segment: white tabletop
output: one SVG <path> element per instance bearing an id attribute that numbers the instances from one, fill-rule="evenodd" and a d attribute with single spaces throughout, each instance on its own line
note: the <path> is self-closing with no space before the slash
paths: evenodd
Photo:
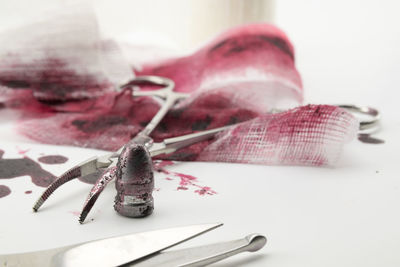
<path id="1" fill-rule="evenodd" d="M 9 253 L 48 248 L 121 234 L 174 226 L 211 222 L 223 222 L 225 226 L 180 246 L 183 247 L 239 238 L 254 232 L 265 234 L 269 241 L 263 250 L 252 255 L 244 254 L 219 263 L 214 266 L 400 266 L 400 214 L 400 182 L 398 169 L 400 122 L 397 109 L 400 62 L 400 20 L 397 13 L 400 6 L 396 1 L 299 1 L 281 0 L 276 3 L 276 23 L 288 33 L 296 48 L 297 66 L 303 78 L 306 103 L 344 103 L 368 105 L 378 108 L 383 114 L 382 131 L 376 136 L 387 141 L 382 145 L 363 144 L 355 140 L 346 146 L 336 168 L 291 167 L 214 163 L 178 163 L 168 169 L 196 176 L 199 184 L 211 187 L 218 194 L 201 196 L 194 192 L 195 188 L 177 191 L 178 179 L 168 180 L 164 174 L 156 174 L 155 213 L 146 219 L 130 219 L 117 215 L 112 208 L 115 191 L 113 184 L 107 188 L 88 217 L 88 223 L 79 225 L 77 216 L 91 187 L 78 181 L 70 182 L 57 191 L 36 215 L 30 208 L 44 189 L 32 184 L 28 177 L 0 181 L 14 191 L 8 196 L 0 199 L 0 253 Z M 0 134 L 0 148 L 6 151 L 4 158 L 19 158 L 18 149 L 31 149 L 25 154 L 35 160 L 41 153 L 65 155 L 71 159 L 63 165 L 42 165 L 45 169 L 58 175 L 86 156 L 96 155 L 99 151 L 69 147 L 36 145 L 15 137 L 11 131 L 11 125 L 2 123 Z M 25 194 L 25 190 L 32 190 L 32 194 Z M 1 113 L 1 118 L 5 120 L 6 113 Z"/>

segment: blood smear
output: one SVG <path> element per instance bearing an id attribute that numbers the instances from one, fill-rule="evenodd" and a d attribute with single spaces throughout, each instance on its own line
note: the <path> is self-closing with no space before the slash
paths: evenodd
<path id="1" fill-rule="evenodd" d="M 176 163 L 167 160 L 163 161 L 155 161 L 154 163 L 154 167 L 156 171 L 161 172 L 169 176 L 165 178 L 165 179 L 169 181 L 174 181 L 176 177 L 177 178 L 179 179 L 179 183 L 177 187 L 176 188 L 177 191 L 181 190 L 186 191 L 190 189 L 190 188 L 193 189 L 193 192 L 199 195 L 213 195 L 218 193 L 211 188 L 207 186 L 203 186 L 199 184 L 198 179 L 197 177 L 190 175 L 177 172 L 173 172 L 165 169 L 166 166 L 170 166 Z"/>
<path id="2" fill-rule="evenodd" d="M 53 174 L 45 170 L 37 163 L 33 160 L 27 157 L 22 158 L 10 159 L 0 159 L 0 179 L 9 179 L 16 178 L 22 176 L 30 176 L 33 183 L 38 186 L 45 187 L 49 186 L 56 178 Z"/>
<path id="3" fill-rule="evenodd" d="M 11 193 L 11 192 L 10 188 L 4 185 L 0 185 L 0 198 L 1 198 L 5 197 Z"/>
<path id="4" fill-rule="evenodd" d="M 0 179 L 12 179 L 17 178 L 23 176 L 30 176 L 33 183 L 38 186 L 45 187 L 49 186 L 56 178 L 53 174 L 43 169 L 38 163 L 26 156 L 22 158 L 3 158 L 4 151 L 0 149 Z M 4 185 L 0 185 L 0 197 L 8 196 L 11 192 L 10 188 Z M 63 161 L 68 158 L 58 155 L 57 156 L 57 160 L 51 160 L 52 162 L 60 162 L 62 157 Z M 24 194 L 31 194 L 33 190 L 27 190 Z M 17 148 L 18 152 L 21 151 L 28 151 Z M 52 163 L 57 164 L 59 163 Z"/>
<path id="5" fill-rule="evenodd" d="M 38 159 L 39 162 L 46 164 L 62 164 L 68 161 L 68 158 L 64 156 L 58 155 L 49 155 L 47 156 L 43 156 L 39 158 Z"/>

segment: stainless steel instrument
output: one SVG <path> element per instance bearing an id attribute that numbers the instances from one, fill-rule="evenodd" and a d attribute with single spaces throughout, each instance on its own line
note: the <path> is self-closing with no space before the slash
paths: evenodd
<path id="1" fill-rule="evenodd" d="M 263 247 L 266 243 L 266 239 L 263 235 L 257 234 L 251 234 L 242 239 L 197 247 L 188 248 L 179 250 L 166 250 L 172 247 L 223 225 L 220 223 L 214 223 L 212 224 L 204 224 L 164 229 L 109 238 L 58 248 L 42 251 L 17 254 L 0 255 L 0 266 L 28 266 L 32 267 L 61 266 L 94 266 L 98 267 L 103 266 L 179 266 L 204 266 L 224 259 L 239 253 L 247 251 L 252 252 L 257 251 Z"/>

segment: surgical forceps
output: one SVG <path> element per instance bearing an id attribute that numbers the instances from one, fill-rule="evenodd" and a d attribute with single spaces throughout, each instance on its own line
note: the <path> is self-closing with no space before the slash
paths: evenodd
<path id="1" fill-rule="evenodd" d="M 116 151 L 111 153 L 91 158 L 73 167 L 64 173 L 53 182 L 44 192 L 32 207 L 35 212 L 39 209 L 52 193 L 63 184 L 76 178 L 96 173 L 100 170 L 104 170 L 107 168 L 111 168 L 116 166 L 120 155 L 126 145 L 133 143 L 143 145 L 147 148 L 151 156 L 172 153 L 177 150 L 195 143 L 212 138 L 216 134 L 226 129 L 231 126 L 222 127 L 210 130 L 167 139 L 159 143 L 154 143 L 151 137 L 149 136 L 171 107 L 179 100 L 187 97 L 187 94 L 179 93 L 173 91 L 174 86 L 174 82 L 170 79 L 154 76 L 140 76 L 121 86 L 122 89 L 143 84 L 151 84 L 165 87 L 161 89 L 152 91 L 133 91 L 133 96 L 156 96 L 166 100 L 148 125 L 126 144 Z"/>

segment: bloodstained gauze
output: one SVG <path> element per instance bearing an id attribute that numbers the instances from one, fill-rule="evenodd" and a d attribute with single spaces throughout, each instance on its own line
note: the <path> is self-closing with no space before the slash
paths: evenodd
<path id="1" fill-rule="evenodd" d="M 114 88 L 116 84 L 133 76 L 130 68 L 117 44 L 111 40 L 101 40 L 99 29 L 95 15 L 92 9 L 85 5 L 66 7 L 41 16 L 39 20 L 29 21 L 26 25 L 3 32 L 0 36 L 1 47 L 0 52 L 0 87 L 5 87 L 15 91 L 31 91 L 36 99 L 53 104 L 58 102 L 73 101 L 96 97 Z"/>
<path id="2" fill-rule="evenodd" d="M 152 135 L 156 141 L 166 138 L 237 123 L 252 119 L 272 108 L 287 107 L 287 103 L 298 104 L 302 98 L 302 83 L 294 65 L 293 48 L 284 33 L 275 27 L 267 24 L 238 27 L 223 34 L 192 55 L 144 65 L 142 71 L 137 71 L 136 75 L 159 75 L 174 80 L 176 91 L 192 93 L 189 97 L 169 112 L 162 122 Z M 95 90 L 87 89 L 92 93 L 89 98 L 74 98 L 72 93 L 61 101 L 45 101 L 19 92 L 24 90 L 15 90 L 8 96 L 9 100 L 5 102 L 6 106 L 26 110 L 30 107 L 29 118 L 22 118 L 18 127 L 19 132 L 37 141 L 46 143 L 98 148 L 108 150 L 116 150 L 127 142 L 147 124 L 159 109 L 158 103 L 149 97 L 132 98 L 129 90 L 118 92 L 98 89 L 99 94 L 92 94 Z M 194 160 L 197 153 L 182 151 L 174 155 L 173 160 Z M 30 105 L 17 103 L 29 97 Z M 94 86 L 84 84 L 80 92 L 84 92 L 84 87 L 92 88 Z M 52 64 L 55 70 L 60 66 Z M 153 89 L 144 86 L 142 90 Z M 48 69 L 45 64 L 43 69 Z M 51 95 L 50 91 L 45 95 Z"/>
<path id="3" fill-rule="evenodd" d="M 293 165 L 332 166 L 337 161 L 343 145 L 353 139 L 358 130 L 359 123 L 350 113 L 336 106 L 320 105 L 307 105 L 276 114 L 265 114 L 254 119 L 232 127 L 217 135 L 215 140 L 200 152 L 197 161 L 215 161 L 274 165 L 278 164 Z"/>
<path id="4" fill-rule="evenodd" d="M 152 134 L 152 138 L 157 142 L 167 138 L 228 125 L 238 124 L 231 129 L 219 134 L 212 140 L 205 141 L 180 150 L 170 155 L 159 156 L 158 159 L 189 161 L 214 161 L 246 163 L 324 166 L 334 164 L 338 158 L 343 144 L 353 137 L 357 122 L 348 112 L 333 106 L 311 105 L 290 110 L 276 114 L 268 114 L 272 110 L 296 106 L 302 101 L 303 91 L 300 77 L 295 67 L 293 47 L 285 34 L 274 26 L 262 24 L 240 26 L 224 33 L 197 51 L 190 55 L 144 65 L 135 75 L 157 75 L 173 79 L 176 91 L 190 93 L 189 97 L 170 110 L 161 123 Z M 39 142 L 114 150 L 126 143 L 144 127 L 159 109 L 159 105 L 154 99 L 147 97 L 132 98 L 130 88 L 119 92 L 106 90 L 97 95 L 93 94 L 90 99 L 81 98 L 67 99 L 63 103 L 39 101 L 36 97 L 18 93 L 25 90 L 16 90 L 5 98 L 5 105 L 23 110 L 37 109 L 19 122 L 18 129 L 21 133 Z M 12 105 L 29 97 L 31 105 Z M 143 86 L 141 90 L 151 90 L 154 88 Z"/>

